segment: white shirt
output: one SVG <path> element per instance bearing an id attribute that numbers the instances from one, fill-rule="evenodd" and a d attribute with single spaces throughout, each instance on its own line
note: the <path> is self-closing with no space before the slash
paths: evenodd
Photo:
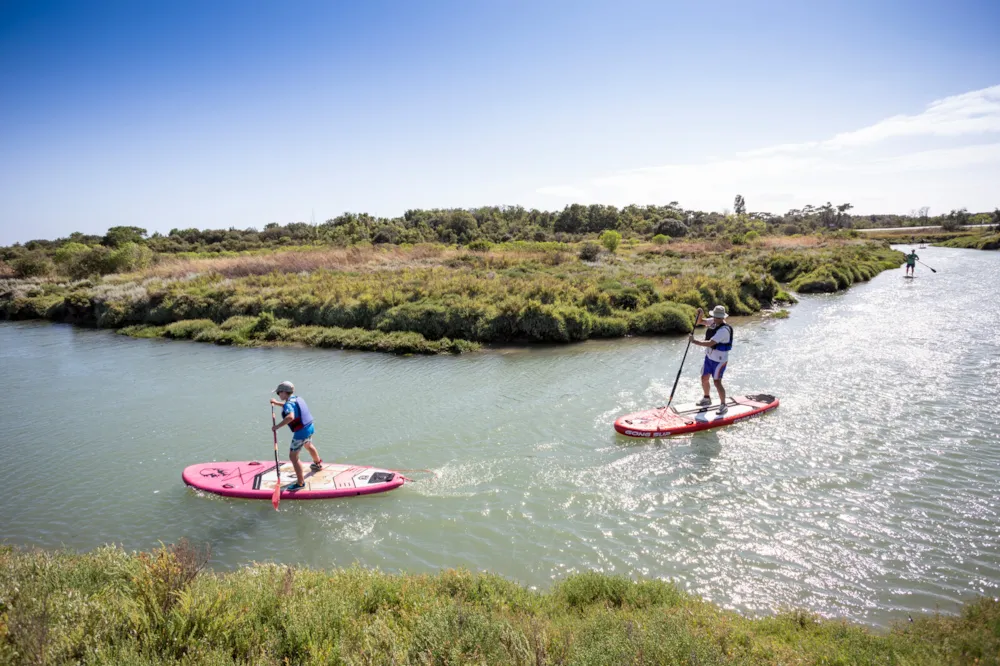
<path id="1" fill-rule="evenodd" d="M 720 327 L 710 339 L 718 344 L 727 344 L 732 342 L 731 338 L 730 329 L 725 325 Z M 706 357 L 710 360 L 721 363 L 728 361 L 728 351 L 717 350 L 713 347 L 706 348 Z"/>

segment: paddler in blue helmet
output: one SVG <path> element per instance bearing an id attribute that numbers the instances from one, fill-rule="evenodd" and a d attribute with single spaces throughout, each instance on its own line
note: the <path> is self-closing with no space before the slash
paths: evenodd
<path id="1" fill-rule="evenodd" d="M 313 418 L 305 401 L 299 396 L 294 395 L 294 386 L 291 382 L 283 381 L 277 386 L 276 393 L 279 399 L 270 399 L 271 405 L 281 406 L 283 419 L 271 429 L 275 431 L 282 427 L 288 425 L 293 434 L 290 446 L 289 457 L 295 470 L 298 482 L 286 488 L 292 491 L 305 488 L 305 482 L 303 469 L 299 459 L 300 452 L 303 447 L 308 451 L 313 461 L 310 467 L 313 472 L 322 470 L 322 461 L 312 441 L 314 430 Z"/>
<path id="2" fill-rule="evenodd" d="M 693 343 L 699 346 L 707 347 L 701 378 L 703 389 L 703 397 L 696 405 L 701 406 L 711 406 L 709 380 L 710 376 L 718 392 L 721 405 L 717 412 L 720 416 L 727 412 L 726 395 L 722 380 L 728 361 L 728 354 L 733 342 L 733 330 L 725 321 L 728 316 L 724 305 L 717 305 L 710 313 L 712 321 L 706 323 L 707 328 L 705 340 L 696 340 L 692 331 L 690 338 Z M 700 308 L 697 310 L 696 327 L 702 322 L 703 312 Z"/>

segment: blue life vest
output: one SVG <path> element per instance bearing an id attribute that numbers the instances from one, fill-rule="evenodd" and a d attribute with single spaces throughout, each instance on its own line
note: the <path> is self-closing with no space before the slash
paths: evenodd
<path id="1" fill-rule="evenodd" d="M 711 327 L 707 327 L 705 339 L 710 341 L 719 329 L 725 328 L 729 330 L 730 341 L 727 343 L 717 343 L 712 349 L 720 351 L 728 351 L 732 349 L 733 339 L 733 329 L 727 324 L 723 324 L 718 327 L 713 328 Z"/>
<path id="2" fill-rule="evenodd" d="M 305 400 L 297 396 L 291 396 L 288 401 L 292 407 L 294 415 L 294 419 L 288 424 L 290 429 L 294 432 L 301 430 L 314 422 Z"/>

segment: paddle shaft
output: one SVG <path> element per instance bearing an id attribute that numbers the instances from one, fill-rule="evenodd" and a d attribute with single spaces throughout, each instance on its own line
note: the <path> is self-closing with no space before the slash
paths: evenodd
<path id="1" fill-rule="evenodd" d="M 936 273 L 937 271 L 933 268 L 929 266 L 923 262 L 919 260 L 916 261 L 919 263 L 920 263 L 931 270 L 932 272 Z"/>
<path id="2" fill-rule="evenodd" d="M 676 378 L 666 407 L 668 408 L 672 402 L 682 371 L 686 358 L 688 352 L 693 338 L 689 337 Z M 700 322 L 700 317 L 697 317 L 694 326 L 696 328 Z M 693 337 L 693 330 L 692 335 Z"/>
<path id="3" fill-rule="evenodd" d="M 274 492 L 272 498 L 272 504 L 277 511 L 280 501 L 280 492 L 281 488 L 280 477 L 280 463 L 278 457 L 278 447 L 277 432 L 272 427 L 272 431 L 274 443 L 274 454 L 276 465 L 275 469 L 276 475 L 276 483 Z M 276 420 L 273 405 L 271 406 L 272 426 L 276 425 Z"/>

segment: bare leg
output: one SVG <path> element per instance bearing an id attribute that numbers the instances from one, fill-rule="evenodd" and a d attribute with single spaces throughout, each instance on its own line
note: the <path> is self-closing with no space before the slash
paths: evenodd
<path id="1" fill-rule="evenodd" d="M 314 445 L 310 440 L 309 442 L 305 443 L 304 447 L 309 453 L 314 463 L 315 462 L 320 462 L 320 457 L 317 450 Z"/>
<path id="2" fill-rule="evenodd" d="M 710 396 L 709 379 L 711 375 L 705 374 L 701 376 L 701 381 L 703 389 L 703 396 L 708 397 Z"/>
<path id="3" fill-rule="evenodd" d="M 302 466 L 299 457 L 300 451 L 290 451 L 289 456 L 291 462 L 292 462 L 297 478 L 298 484 L 304 485 L 304 475 Z"/>
<path id="4" fill-rule="evenodd" d="M 721 379 L 715 379 L 714 384 L 718 392 L 721 404 L 724 405 L 726 404 L 726 393 Z M 707 384 L 707 380 L 705 383 Z"/>

